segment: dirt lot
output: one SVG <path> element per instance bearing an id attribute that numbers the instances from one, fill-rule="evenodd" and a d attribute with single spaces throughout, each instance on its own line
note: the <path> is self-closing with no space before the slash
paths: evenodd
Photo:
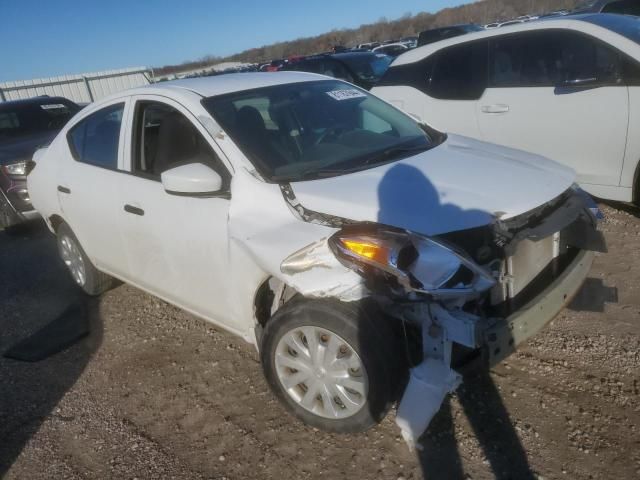
<path id="1" fill-rule="evenodd" d="M 84 306 L 89 316 L 90 335 L 63 352 L 38 363 L 27 363 L 0 357 L 0 475 L 10 479 L 93 478 L 189 478 L 242 479 L 273 478 L 415 478 L 564 478 L 640 478 L 640 267 L 640 212 L 602 207 L 607 217 L 602 226 L 611 252 L 598 258 L 587 283 L 574 304 L 516 354 L 488 375 L 467 381 L 437 416 L 423 440 L 424 450 L 417 455 L 408 452 L 390 416 L 380 426 L 363 435 L 341 436 L 328 434 L 306 427 L 288 415 L 267 390 L 255 350 L 238 339 L 128 286 L 122 285 L 96 300 L 88 300 L 77 292 L 56 257 L 53 237 L 38 227 L 12 238 L 0 232 L 0 354 L 50 321 L 71 304 Z"/>

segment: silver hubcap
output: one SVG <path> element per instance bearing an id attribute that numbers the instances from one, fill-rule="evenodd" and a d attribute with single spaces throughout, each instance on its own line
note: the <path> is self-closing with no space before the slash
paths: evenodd
<path id="1" fill-rule="evenodd" d="M 63 260 L 70 272 L 75 282 L 80 286 L 84 286 L 86 280 L 86 276 L 84 260 L 81 252 L 75 241 L 66 235 L 62 235 L 59 242 L 60 254 Z"/>
<path id="2" fill-rule="evenodd" d="M 334 419 L 342 419 L 356 414 L 365 404 L 368 390 L 367 375 L 360 358 L 353 348 L 341 337 L 328 330 L 312 326 L 305 326 L 288 331 L 279 341 L 276 350 L 275 365 L 278 378 L 284 389 L 293 400 L 305 409 L 319 416 Z"/>

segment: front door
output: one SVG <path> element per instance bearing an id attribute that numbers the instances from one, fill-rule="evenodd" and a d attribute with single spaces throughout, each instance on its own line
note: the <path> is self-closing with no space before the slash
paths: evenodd
<path id="1" fill-rule="evenodd" d="M 625 150 L 629 112 L 628 90 L 622 80 L 620 56 L 615 50 L 593 38 L 576 32 L 552 29 L 497 37 L 490 41 L 489 70 L 489 86 L 478 103 L 477 116 L 482 138 L 488 141 L 536 153 L 572 167 L 577 173 L 579 182 L 588 190 L 588 184 L 618 186 Z"/>
<path id="2" fill-rule="evenodd" d="M 126 176 L 120 186 L 123 236 L 126 240 L 127 253 L 132 281 L 143 288 L 194 313 L 235 328 L 229 310 L 227 283 L 229 273 L 227 224 L 229 205 L 230 172 L 221 161 L 208 134 L 191 114 L 179 104 L 163 97 L 137 96 L 132 109 L 130 146 L 126 149 L 127 167 L 131 174 Z M 170 194 L 165 191 L 160 180 L 161 173 L 176 166 L 189 163 L 202 163 L 216 170 L 222 176 L 225 192 L 215 197 L 200 198 Z"/>

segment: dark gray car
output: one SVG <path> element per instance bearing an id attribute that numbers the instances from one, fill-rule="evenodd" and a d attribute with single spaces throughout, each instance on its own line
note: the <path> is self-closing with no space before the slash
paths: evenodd
<path id="1" fill-rule="evenodd" d="M 47 145 L 72 116 L 81 109 L 78 105 L 65 98 L 44 96 L 23 100 L 19 100 L 0 103 L 0 228 L 9 229 L 20 223 L 38 216 L 31 204 L 26 184 L 27 164 L 37 149 Z"/>
<path id="2" fill-rule="evenodd" d="M 383 75 L 393 60 L 391 56 L 380 53 L 356 51 L 358 52 L 350 52 L 314 55 L 284 66 L 281 70 L 286 71 L 299 71 L 322 74 L 347 81 L 367 90 L 371 89 Z"/>
<path id="3" fill-rule="evenodd" d="M 578 6 L 571 14 L 594 13 L 614 13 L 640 16 L 640 1 L 636 0 L 587 0 Z"/>

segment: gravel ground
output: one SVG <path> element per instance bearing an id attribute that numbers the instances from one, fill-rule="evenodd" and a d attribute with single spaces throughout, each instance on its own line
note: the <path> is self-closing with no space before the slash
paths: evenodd
<path id="1" fill-rule="evenodd" d="M 424 449 L 416 455 L 407 451 L 390 414 L 380 426 L 362 435 L 332 435 L 306 427 L 287 414 L 269 392 L 254 349 L 233 336 L 125 284 L 96 299 L 88 300 L 77 292 L 58 261 L 52 236 L 39 227 L 12 238 L 0 232 L 0 353 L 42 327 L 70 304 L 86 304 L 92 333 L 68 349 L 41 362 L 27 363 L 0 357 L 0 475 L 8 479 L 91 478 L 176 478 L 246 479 L 269 478 L 416 478 L 532 478 L 559 479 L 640 478 L 640 268 L 640 212 L 604 205 L 605 220 L 602 225 L 611 251 L 597 258 L 589 279 L 575 302 L 513 356 L 486 375 L 467 380 L 436 417 L 422 441 Z"/>

